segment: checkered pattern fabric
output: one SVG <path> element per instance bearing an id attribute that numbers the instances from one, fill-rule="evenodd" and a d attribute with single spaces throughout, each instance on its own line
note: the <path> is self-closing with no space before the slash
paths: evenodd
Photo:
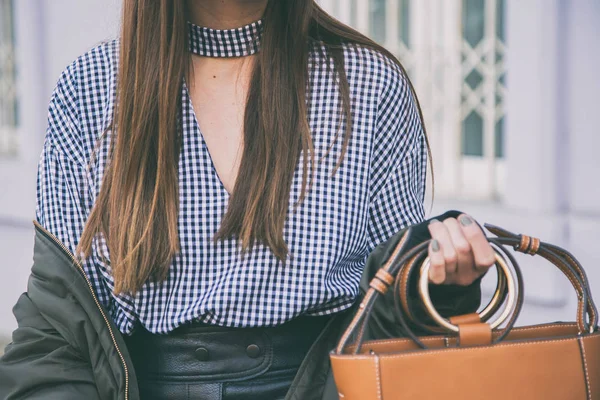
<path id="1" fill-rule="evenodd" d="M 423 131 L 409 86 L 399 67 L 377 51 L 356 45 L 344 44 L 345 66 L 350 86 L 353 129 L 348 149 L 340 169 L 331 176 L 341 151 L 342 135 L 334 141 L 336 129 L 344 129 L 339 92 L 320 43 L 314 43 L 309 58 L 308 118 L 318 161 L 313 185 L 302 204 L 294 212 L 293 205 L 299 198 L 302 181 L 302 155 L 294 174 L 284 234 L 290 253 L 285 268 L 266 246 L 259 243 L 244 257 L 240 257 L 238 243 L 234 238 L 216 243 L 211 241 L 227 208 L 229 196 L 217 174 L 198 124 L 185 82 L 182 86 L 183 139 L 179 164 L 180 203 L 178 229 L 182 252 L 173 258 L 168 278 L 162 283 L 147 282 L 136 296 L 114 295 L 109 253 L 102 235 L 96 237 L 91 255 L 84 261 L 84 268 L 99 299 L 123 333 L 130 334 L 138 322 L 154 333 L 165 333 L 188 321 L 197 320 L 213 324 L 240 327 L 269 326 L 280 324 L 299 315 L 320 315 L 338 312 L 349 307 L 358 296 L 359 280 L 368 255 L 374 248 L 405 226 L 423 221 L 427 155 Z M 106 163 L 112 131 L 102 135 L 112 117 L 119 49 L 118 38 L 100 44 L 75 59 L 61 74 L 50 99 L 47 130 L 38 168 L 36 220 L 74 252 L 87 217 L 98 194 Z M 259 49 L 261 20 L 237 29 L 215 30 L 190 24 L 190 51 L 196 54 L 225 57 L 251 54 Z M 97 139 L 101 143 L 96 157 L 91 158 Z"/>
<path id="2" fill-rule="evenodd" d="M 238 28 L 223 30 L 215 29 L 197 25 L 188 21 L 189 49 L 192 53 L 202 56 L 215 57 L 235 57 L 251 55 L 259 51 L 263 25 L 263 20 L 261 19 L 249 24 Z"/>

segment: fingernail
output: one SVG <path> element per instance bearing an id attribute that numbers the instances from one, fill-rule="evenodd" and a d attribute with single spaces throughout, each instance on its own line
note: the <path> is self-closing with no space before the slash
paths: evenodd
<path id="1" fill-rule="evenodd" d="M 433 219 L 428 223 L 431 224 L 437 222 L 441 222 L 437 219 Z"/>
<path id="2" fill-rule="evenodd" d="M 471 224 L 472 224 L 473 220 L 469 217 L 464 215 L 460 217 L 460 222 L 463 226 L 467 226 Z"/>
<path id="3" fill-rule="evenodd" d="M 432 251 L 436 252 L 439 251 L 440 247 L 439 248 L 439 243 L 435 238 L 432 242 L 431 247 L 432 247 Z"/>

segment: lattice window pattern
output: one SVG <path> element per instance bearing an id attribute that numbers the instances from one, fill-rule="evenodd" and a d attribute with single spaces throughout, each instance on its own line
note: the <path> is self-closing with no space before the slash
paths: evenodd
<path id="1" fill-rule="evenodd" d="M 462 0 L 462 46 L 461 51 L 463 83 L 462 88 L 462 155 L 481 157 L 487 156 L 503 157 L 504 116 L 505 74 L 504 55 L 506 50 L 504 32 L 504 0 Z"/>
<path id="2" fill-rule="evenodd" d="M 337 18 L 369 36 L 395 54 L 406 68 L 418 94 L 424 113 L 438 178 L 435 191 L 443 196 L 466 198 L 494 198 L 502 194 L 504 185 L 504 99 L 506 90 L 504 57 L 506 52 L 504 10 L 506 0 L 319 0 L 320 4 Z"/>

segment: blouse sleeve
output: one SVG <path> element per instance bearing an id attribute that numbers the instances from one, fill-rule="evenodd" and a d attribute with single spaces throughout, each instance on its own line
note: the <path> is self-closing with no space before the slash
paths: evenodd
<path id="1" fill-rule="evenodd" d="M 79 99 L 75 73 L 76 61 L 63 71 L 52 93 L 48 108 L 48 116 L 46 133 L 38 164 L 37 175 L 35 219 L 59 240 L 74 254 L 90 209 L 92 200 L 87 172 L 87 163 L 83 154 L 79 110 Z M 86 259 L 83 266 L 94 287 L 101 292 L 96 295 L 106 306 L 110 296 L 102 291 L 103 285 L 98 284 L 99 275 Z"/>
<path id="2" fill-rule="evenodd" d="M 36 201 L 36 217 L 37 221 L 66 245 L 70 251 L 74 252 L 83 224 L 86 218 L 84 202 L 85 167 L 78 156 L 79 152 L 77 147 L 79 132 L 78 100 L 76 95 L 77 89 L 74 82 L 73 69 L 71 64 L 61 75 L 52 93 L 48 109 L 48 120 L 46 134 L 38 165 Z"/>
<path id="3" fill-rule="evenodd" d="M 387 74 L 382 78 L 385 85 L 380 94 L 376 123 L 371 167 L 368 236 L 368 244 L 369 252 L 403 228 L 424 221 L 424 205 L 427 165 L 427 150 L 423 126 L 420 120 L 416 103 L 407 80 L 399 68 L 395 66 L 386 70 Z"/>

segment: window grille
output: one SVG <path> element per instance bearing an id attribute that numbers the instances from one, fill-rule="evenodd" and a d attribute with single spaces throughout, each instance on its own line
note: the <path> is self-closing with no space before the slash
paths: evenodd
<path id="1" fill-rule="evenodd" d="M 504 123 L 505 115 L 504 100 L 506 89 L 504 14 L 506 0 L 319 0 L 322 6 L 343 22 L 353 26 L 393 52 L 405 66 L 416 87 L 424 113 L 432 147 L 436 177 L 436 192 L 446 197 L 478 199 L 491 199 L 502 195 L 504 179 Z"/>

